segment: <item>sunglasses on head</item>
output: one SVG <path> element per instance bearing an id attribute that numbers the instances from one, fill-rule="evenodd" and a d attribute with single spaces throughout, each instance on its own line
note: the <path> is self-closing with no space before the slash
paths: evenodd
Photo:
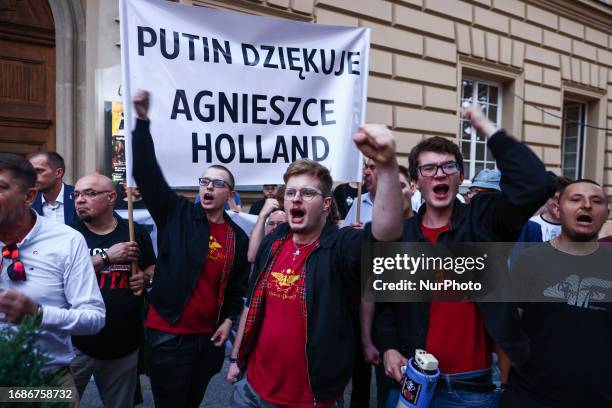
<path id="1" fill-rule="evenodd" d="M 11 244 L 3 247 L 2 252 L 2 257 L 0 260 L 0 271 L 4 258 L 12 260 L 12 263 L 8 266 L 7 271 L 9 278 L 13 281 L 26 281 L 25 267 L 19 258 L 19 250 L 16 244 Z"/>

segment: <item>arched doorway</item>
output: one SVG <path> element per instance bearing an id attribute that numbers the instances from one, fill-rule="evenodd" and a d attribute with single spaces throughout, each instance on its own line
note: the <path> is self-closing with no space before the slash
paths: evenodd
<path id="1" fill-rule="evenodd" d="M 54 150 L 56 146 L 56 107 L 56 62 L 54 21 L 52 12 L 47 1 L 33 0 L 0 0 L 0 151 L 24 154 L 43 149 Z"/>

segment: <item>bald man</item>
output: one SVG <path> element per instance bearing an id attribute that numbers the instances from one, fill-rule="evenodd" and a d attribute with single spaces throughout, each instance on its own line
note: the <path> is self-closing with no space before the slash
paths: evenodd
<path id="1" fill-rule="evenodd" d="M 109 178 L 98 174 L 84 176 L 76 183 L 73 195 L 78 219 L 71 226 L 82 233 L 88 245 L 101 293 L 106 305 L 106 325 L 99 334 L 92 336 L 72 336 L 76 357 L 71 364 L 80 397 L 82 395 L 92 375 L 93 375 L 105 407 L 132 407 L 133 399 L 136 386 L 139 348 L 143 340 L 143 294 L 145 275 L 152 276 L 155 260 L 153 249 L 149 235 L 145 230 L 136 224 L 136 242 L 129 240 L 128 223 L 116 214 L 113 210 L 117 197 L 114 185 Z M 138 273 L 131 273 L 131 261 L 138 261 Z"/>

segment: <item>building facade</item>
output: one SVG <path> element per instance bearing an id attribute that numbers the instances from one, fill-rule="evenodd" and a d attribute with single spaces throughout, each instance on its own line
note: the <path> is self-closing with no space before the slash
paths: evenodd
<path id="1" fill-rule="evenodd" d="M 447 137 L 459 143 L 466 159 L 465 178 L 470 179 L 481 169 L 496 166 L 483 138 L 459 119 L 462 104 L 477 100 L 485 107 L 488 116 L 521 140 L 525 141 L 553 172 L 573 178 L 591 178 L 603 184 L 612 196 L 612 1 L 603 0 L 179 0 L 187 5 L 212 7 L 308 22 L 371 28 L 371 47 L 367 113 L 368 121 L 387 124 L 396 133 L 401 160 L 406 164 L 409 149 L 422 139 L 434 135 Z M 105 136 L 107 121 L 106 103 L 121 100 L 118 0 L 0 0 L 0 150 L 24 153 L 40 149 L 57 149 L 67 160 L 71 179 L 95 170 L 109 173 L 109 139 Z"/>

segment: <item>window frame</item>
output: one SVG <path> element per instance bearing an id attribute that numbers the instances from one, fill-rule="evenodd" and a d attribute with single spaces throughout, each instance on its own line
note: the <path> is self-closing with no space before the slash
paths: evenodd
<path id="1" fill-rule="evenodd" d="M 469 75 L 461 76 L 459 91 L 459 109 L 463 109 L 462 103 L 464 98 L 463 91 L 463 81 L 465 80 L 473 82 L 472 100 L 477 100 L 478 92 L 478 84 L 482 84 L 496 87 L 498 91 L 497 102 L 497 107 L 496 124 L 497 128 L 501 128 L 501 122 L 503 114 L 503 95 L 504 89 L 502 82 L 498 81 L 483 79 L 476 76 Z M 475 175 L 476 165 L 476 148 L 478 143 L 476 130 L 472 127 L 469 140 L 470 145 L 470 155 L 468 171 L 469 174 L 464 174 L 465 179 L 462 185 L 469 188 L 472 179 Z M 463 133 L 462 124 L 463 120 L 460 116 L 459 123 L 459 136 L 458 140 L 460 150 L 463 151 L 462 146 L 463 142 L 469 139 L 463 137 Z M 490 161 L 486 159 L 483 163 L 483 168 L 486 168 L 486 164 L 493 162 L 495 170 L 497 166 L 496 160 Z M 464 164 L 469 161 L 464 157 Z M 485 142 L 485 149 L 488 149 Z M 487 99 L 487 105 L 489 104 Z"/>
<path id="2" fill-rule="evenodd" d="M 577 125 L 578 130 L 576 152 L 576 162 L 574 175 L 570 178 L 575 180 L 583 177 L 585 169 L 585 126 L 588 113 L 588 103 L 578 99 L 568 98 L 563 100 L 562 121 L 563 125 L 562 129 L 561 146 L 561 174 L 565 176 L 565 168 L 564 164 L 565 160 L 565 144 L 567 132 L 567 128 L 569 124 L 566 119 L 566 106 L 579 106 L 580 108 L 579 119 Z"/>

